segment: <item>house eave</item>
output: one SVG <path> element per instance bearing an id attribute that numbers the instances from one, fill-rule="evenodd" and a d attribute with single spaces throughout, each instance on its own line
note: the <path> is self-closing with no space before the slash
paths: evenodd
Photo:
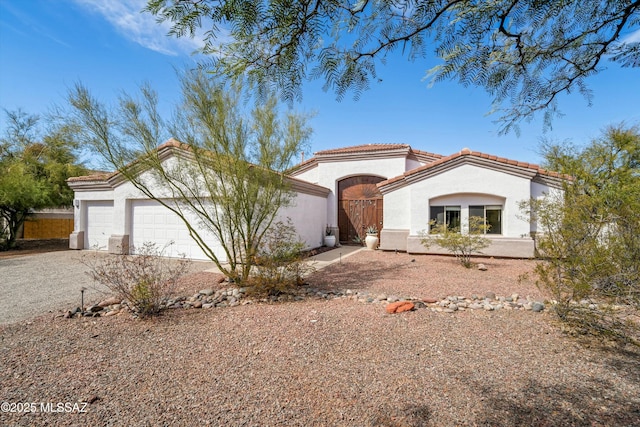
<path id="1" fill-rule="evenodd" d="M 324 187 L 311 183 L 291 177 L 287 177 L 287 180 L 291 183 L 292 189 L 296 192 L 320 197 L 327 198 L 331 191 Z"/>
<path id="2" fill-rule="evenodd" d="M 106 181 L 66 181 L 71 189 L 76 192 L 101 191 L 105 191 L 112 190 L 113 186 Z"/>

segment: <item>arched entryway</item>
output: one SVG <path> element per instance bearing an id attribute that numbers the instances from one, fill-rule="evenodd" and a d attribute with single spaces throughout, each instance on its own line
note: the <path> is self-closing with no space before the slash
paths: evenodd
<path id="1" fill-rule="evenodd" d="M 374 226 L 381 231 L 383 224 L 383 198 L 376 185 L 376 184 L 386 179 L 376 176 L 362 175 L 344 179 L 338 182 L 338 215 L 339 239 L 341 242 L 348 243 L 352 242 L 358 238 L 363 240 L 366 236 L 366 228 L 369 226 Z"/>

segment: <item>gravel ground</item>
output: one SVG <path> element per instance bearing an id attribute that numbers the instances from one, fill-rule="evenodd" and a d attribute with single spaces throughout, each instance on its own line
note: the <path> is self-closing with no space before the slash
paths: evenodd
<path id="1" fill-rule="evenodd" d="M 19 251 L 0 252 L 0 324 L 7 324 L 27 319 L 46 312 L 53 312 L 62 308 L 69 309 L 81 305 L 80 289 L 84 287 L 85 304 L 96 302 L 104 297 L 106 288 L 96 285 L 86 272 L 90 269 L 80 261 L 85 257 L 105 257 L 109 254 L 86 251 L 59 250 L 51 252 L 36 253 L 37 248 L 28 247 Z M 192 262 L 191 272 L 213 267 L 213 263 L 204 262 Z M 47 246 L 46 250 L 53 249 Z"/>
<path id="2" fill-rule="evenodd" d="M 29 318 L 47 311 L 59 308 L 64 304 L 73 304 L 80 305 L 80 288 L 86 287 L 85 297 L 88 301 L 99 297 L 92 280 L 84 272 L 87 268 L 80 263 L 80 252 L 67 250 L 55 252 L 32 254 L 0 258 L 0 324 L 10 323 Z"/>
<path id="3" fill-rule="evenodd" d="M 153 320 L 133 320 L 128 314 L 102 318 L 61 319 L 49 315 L 0 328 L 0 400 L 4 402 L 35 402 L 36 413 L 0 413 L 0 425 L 56 425 L 153 426 L 158 425 L 371 426 L 448 426 L 459 425 L 554 426 L 640 426 L 640 354 L 627 348 L 581 343 L 560 333 L 549 312 L 468 310 L 451 313 L 438 313 L 423 309 L 389 316 L 380 304 L 359 303 L 348 298 L 270 304 L 252 304 L 220 309 L 172 310 Z M 490 293 L 542 296 L 525 274 L 530 276 L 534 261 L 484 259 L 488 272 L 463 269 L 451 258 L 363 251 L 316 273 L 309 281 L 315 286 L 369 290 L 407 296 L 436 297 Z M 88 402 L 85 413 L 43 413 L 40 403 L 48 404 Z M 197 273 L 183 290 L 201 288 L 218 277 L 209 273 Z"/>

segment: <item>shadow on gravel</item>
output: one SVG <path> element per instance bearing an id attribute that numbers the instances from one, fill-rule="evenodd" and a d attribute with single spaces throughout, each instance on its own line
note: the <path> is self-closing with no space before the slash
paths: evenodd
<path id="1" fill-rule="evenodd" d="M 613 370 L 619 372 L 637 384 L 640 384 L 640 348 L 622 349 L 624 348 L 614 347 L 610 348 L 600 347 L 598 354 L 602 356 L 603 363 L 609 366 Z"/>
<path id="2" fill-rule="evenodd" d="M 589 426 L 640 425 L 640 405 L 617 393 L 615 385 L 610 381 L 599 379 L 585 384 L 567 383 L 543 384 L 531 379 L 521 390 L 509 393 L 499 390 L 499 383 L 495 387 L 479 386 L 478 394 L 484 396 L 485 411 L 476 421 L 477 425 L 494 426 Z"/>
<path id="3" fill-rule="evenodd" d="M 412 263 L 410 261 L 401 263 L 391 267 L 387 265 L 378 265 L 374 263 L 368 264 L 350 264 L 348 269 L 344 269 L 342 265 L 338 263 L 330 266 L 320 271 L 313 274 L 310 278 L 314 286 L 328 290 L 336 290 L 349 289 L 356 290 L 367 289 L 369 286 L 369 282 L 378 279 L 382 276 L 390 274 L 394 276 L 401 275 L 403 270 Z"/>
<path id="4" fill-rule="evenodd" d="M 430 408 L 424 405 L 413 405 L 402 408 L 395 408 L 384 414 L 377 415 L 372 421 L 370 425 L 374 427 L 403 427 L 407 426 L 418 427 L 424 427 L 432 425 L 431 419 L 432 415 Z"/>

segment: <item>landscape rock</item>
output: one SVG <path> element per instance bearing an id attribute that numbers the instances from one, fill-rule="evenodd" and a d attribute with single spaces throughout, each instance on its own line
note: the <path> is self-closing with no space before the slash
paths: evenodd
<path id="1" fill-rule="evenodd" d="M 545 306 L 542 302 L 534 302 L 532 305 L 531 310 L 534 312 L 540 312 L 544 310 Z"/>
<path id="2" fill-rule="evenodd" d="M 487 271 L 487 268 L 485 264 L 480 263 L 481 264 L 478 264 L 477 268 L 479 269 L 477 270 L 483 271 Z"/>
<path id="3" fill-rule="evenodd" d="M 423 302 L 428 304 L 437 303 L 439 300 L 435 298 L 423 298 L 422 300 Z"/>
<path id="4" fill-rule="evenodd" d="M 88 307 L 86 311 L 88 312 L 95 313 L 100 311 L 104 308 L 98 305 L 93 305 L 89 307 Z"/>
<path id="5" fill-rule="evenodd" d="M 385 307 L 386 312 L 390 314 L 397 313 L 414 310 L 415 306 L 412 302 L 408 301 L 396 301 L 398 302 L 393 302 L 389 304 Z"/>
<path id="6" fill-rule="evenodd" d="M 118 298 L 114 296 L 109 298 L 108 298 L 98 303 L 98 306 L 104 308 L 112 305 L 119 304 L 121 303 L 121 299 Z"/>

